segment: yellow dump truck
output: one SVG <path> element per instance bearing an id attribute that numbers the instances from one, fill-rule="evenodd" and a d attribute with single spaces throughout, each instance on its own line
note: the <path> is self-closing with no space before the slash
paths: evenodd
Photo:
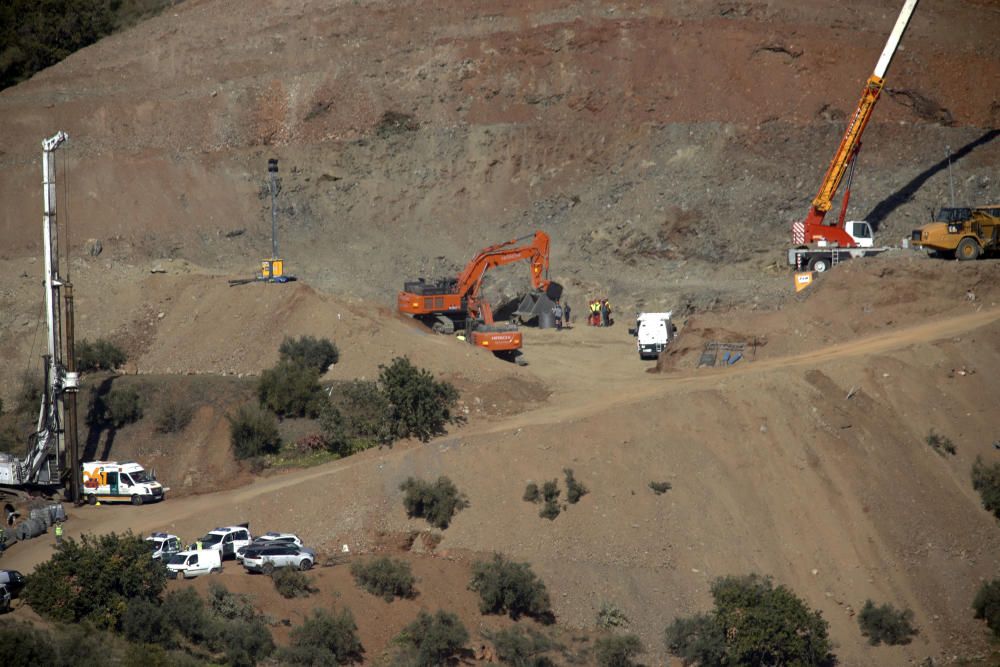
<path id="1" fill-rule="evenodd" d="M 949 258 L 956 257 L 960 260 L 974 260 L 984 255 L 995 254 L 1000 250 L 1000 205 L 967 208 L 943 208 L 934 216 L 932 222 L 913 230 L 911 241 L 913 246 L 924 248 L 940 256 Z"/>

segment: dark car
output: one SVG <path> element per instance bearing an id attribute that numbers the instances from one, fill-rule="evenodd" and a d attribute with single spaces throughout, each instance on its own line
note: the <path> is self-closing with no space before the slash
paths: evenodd
<path id="1" fill-rule="evenodd" d="M 5 585 L 12 597 L 17 597 L 26 582 L 25 578 L 19 571 L 13 570 L 0 570 L 0 585 Z"/>

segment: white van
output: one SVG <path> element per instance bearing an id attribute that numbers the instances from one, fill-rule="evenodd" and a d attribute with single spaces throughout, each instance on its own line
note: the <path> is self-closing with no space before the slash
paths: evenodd
<path id="1" fill-rule="evenodd" d="M 163 499 L 167 490 L 151 475 L 146 472 L 142 466 L 134 462 L 92 461 L 82 463 L 82 493 L 86 501 L 92 505 L 98 502 L 131 502 L 134 506 Z"/>
<path id="2" fill-rule="evenodd" d="M 641 313 L 637 316 L 635 329 L 629 329 L 629 333 L 637 337 L 637 347 L 640 359 L 656 359 L 659 355 L 675 337 L 675 329 L 671 321 L 672 311 L 655 313 Z"/>
<path id="3" fill-rule="evenodd" d="M 217 550 L 188 550 L 179 552 L 170 556 L 166 560 L 167 574 L 169 578 L 191 578 L 211 573 L 217 573 L 222 571 L 221 552 Z"/>

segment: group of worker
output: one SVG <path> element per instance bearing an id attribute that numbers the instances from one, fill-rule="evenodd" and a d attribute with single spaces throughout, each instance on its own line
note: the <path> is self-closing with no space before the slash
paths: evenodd
<path id="1" fill-rule="evenodd" d="M 612 310 L 609 302 L 607 298 L 592 300 L 589 304 L 589 309 L 588 324 L 592 326 L 600 326 L 605 327 L 610 326 L 612 322 L 611 315 Z"/>
<path id="2" fill-rule="evenodd" d="M 562 330 L 564 324 L 567 328 L 570 324 L 571 318 L 571 307 L 565 299 L 562 303 L 556 302 L 552 309 L 552 313 L 556 330 Z"/>

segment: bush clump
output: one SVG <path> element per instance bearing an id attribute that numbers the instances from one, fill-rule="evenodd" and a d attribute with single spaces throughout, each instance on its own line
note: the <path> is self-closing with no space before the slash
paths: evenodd
<path id="1" fill-rule="evenodd" d="M 651 481 L 649 484 L 649 488 L 657 495 L 661 495 L 665 493 L 672 488 L 671 483 L 666 481 L 660 482 Z"/>
<path id="2" fill-rule="evenodd" d="M 380 557 L 365 562 L 357 561 L 353 562 L 350 569 L 351 573 L 358 585 L 371 594 L 381 597 L 387 602 L 392 602 L 396 597 L 403 598 L 413 598 L 416 593 L 414 587 L 416 579 L 413 575 L 409 564 L 403 561 L 386 557 Z"/>
<path id="3" fill-rule="evenodd" d="M 995 579 L 982 585 L 975 598 L 972 605 L 975 612 L 975 618 L 985 620 L 987 625 L 996 637 L 1000 638 L 1000 579 Z"/>
<path id="4" fill-rule="evenodd" d="M 351 610 L 345 608 L 338 613 L 332 613 L 317 608 L 299 627 L 292 629 L 290 646 L 279 651 L 278 656 L 282 664 L 301 665 L 311 667 L 315 665 L 345 665 L 363 662 L 364 649 L 357 634 L 357 626 Z"/>
<path id="5" fill-rule="evenodd" d="M 320 415 L 327 401 L 325 393 L 319 383 L 319 372 L 314 368 L 283 359 L 275 366 L 263 372 L 258 382 L 258 396 L 261 406 L 282 417 L 304 417 L 315 418 Z"/>
<path id="6" fill-rule="evenodd" d="M 585 495 L 590 491 L 581 483 L 575 479 L 574 472 L 571 468 L 564 468 L 564 472 L 567 489 L 567 501 L 571 504 L 576 504 Z"/>
<path id="7" fill-rule="evenodd" d="M 339 360 L 339 351 L 336 345 L 326 338 L 320 339 L 310 336 L 303 336 L 296 339 L 286 337 L 281 344 L 279 351 L 280 358 L 315 370 L 321 375 L 327 372 L 330 366 L 336 364 Z"/>
<path id="8" fill-rule="evenodd" d="M 405 663 L 423 667 L 436 667 L 447 664 L 449 660 L 457 655 L 469 640 L 469 634 L 457 615 L 441 610 L 432 615 L 422 609 L 414 622 L 406 626 L 394 642 L 403 649 L 403 656 Z"/>
<path id="9" fill-rule="evenodd" d="M 984 463 L 981 457 L 978 456 L 973 465 L 971 474 L 973 487 L 980 495 L 982 503 L 985 509 L 991 512 L 1000 520 L 1000 462 L 989 465 Z"/>
<path id="10" fill-rule="evenodd" d="M 633 634 L 626 635 L 611 635 L 598 639 L 595 644 L 595 652 L 597 663 L 600 667 L 632 667 L 636 664 L 632 658 L 644 652 L 644 647 L 639 637 Z"/>
<path id="11" fill-rule="evenodd" d="M 442 530 L 446 529 L 457 512 L 469 506 L 467 498 L 462 494 L 448 477 L 442 475 L 434 484 L 411 477 L 400 486 L 400 490 L 404 492 L 404 504 L 407 514 L 410 518 L 424 518 L 433 526 Z"/>
<path id="12" fill-rule="evenodd" d="M 529 482 L 526 486 L 522 499 L 527 502 L 537 503 L 541 501 L 541 491 L 536 482 Z"/>
<path id="13" fill-rule="evenodd" d="M 341 456 L 350 455 L 377 445 L 390 444 L 394 438 L 395 429 L 390 419 L 389 401 L 376 382 L 356 380 L 335 387 L 331 394 L 331 398 L 320 417 L 322 431 L 329 450 Z"/>
<path id="14" fill-rule="evenodd" d="M 171 400 L 164 403 L 161 407 L 156 417 L 156 431 L 165 434 L 178 433 L 184 430 L 190 423 L 194 415 L 194 408 L 189 404 L 184 403 L 178 400 Z"/>
<path id="15" fill-rule="evenodd" d="M 876 607 L 871 599 L 867 600 L 858 617 L 858 621 L 863 636 L 867 637 L 870 645 L 876 646 L 882 643 L 889 645 L 902 645 L 909 644 L 918 631 L 912 624 L 913 614 L 912 610 L 897 610 L 890 604 L 884 604 Z"/>
<path id="16" fill-rule="evenodd" d="M 608 602 L 603 602 L 597 614 L 597 627 L 604 629 L 609 629 L 627 626 L 629 622 L 628 618 L 621 609 L 612 603 Z"/>
<path id="17" fill-rule="evenodd" d="M 542 489 L 543 506 L 539 513 L 540 516 L 549 520 L 554 520 L 561 512 L 558 500 L 560 493 L 557 480 L 551 480 L 544 483 Z"/>
<path id="18" fill-rule="evenodd" d="M 380 366 L 379 384 L 388 404 L 389 420 L 392 424 L 395 438 L 416 437 L 424 441 L 445 432 L 445 425 L 457 421 L 452 412 L 458 398 L 458 391 L 448 382 L 435 380 L 427 370 L 417 368 L 405 357 L 395 358 L 389 366 Z"/>
<path id="19" fill-rule="evenodd" d="M 113 388 L 105 393 L 98 391 L 92 391 L 90 404 L 86 420 L 89 425 L 97 427 L 111 427 L 117 429 L 138 421 L 143 417 L 143 399 L 137 390 L 131 387 Z"/>
<path id="20" fill-rule="evenodd" d="M 955 455 L 958 451 L 950 438 L 937 433 L 932 429 L 925 440 L 928 446 L 932 448 L 936 453 L 942 456 L 949 455 Z"/>
<path id="21" fill-rule="evenodd" d="M 724 577 L 715 580 L 710 587 L 715 606 L 711 613 L 676 619 L 665 631 L 665 643 L 668 651 L 688 664 L 695 663 L 703 665 L 732 664 L 832 666 L 836 661 L 828 634 L 828 624 L 819 612 L 811 610 L 785 586 L 774 586 L 770 578 L 749 575 Z"/>
<path id="22" fill-rule="evenodd" d="M 76 344 L 75 353 L 76 366 L 79 372 L 88 372 L 100 370 L 114 370 L 124 365 L 127 360 L 127 355 L 118 347 L 106 339 L 100 338 L 91 343 L 86 339 Z"/>
<path id="23" fill-rule="evenodd" d="M 515 620 L 524 615 L 546 622 L 552 622 L 551 602 L 545 585 L 532 571 L 528 563 L 513 563 L 500 554 L 494 554 L 492 561 L 478 561 L 473 564 L 469 589 L 478 593 L 480 597 L 480 612 L 484 614 L 507 614 Z"/>
<path id="24" fill-rule="evenodd" d="M 271 577 L 276 590 L 286 599 L 290 599 L 298 597 L 307 597 L 316 590 L 312 585 L 311 579 L 302 572 L 294 568 L 288 567 L 283 567 L 275 570 L 271 573 Z"/>
<path id="25" fill-rule="evenodd" d="M 231 434 L 231 441 L 236 459 L 249 459 L 267 454 L 277 453 L 281 446 L 281 441 L 276 420 L 273 414 L 249 405 L 245 405 L 240 407 L 236 415 L 227 417 L 230 424 Z"/>
<path id="26" fill-rule="evenodd" d="M 497 656 L 503 664 L 510 665 L 514 667 L 555 667 L 555 663 L 543 653 L 561 648 L 544 635 L 532 628 L 526 629 L 518 624 L 509 628 L 493 632 L 485 631 L 484 635 L 494 646 Z"/>
<path id="27" fill-rule="evenodd" d="M 99 628 L 117 628 L 120 622 L 128 601 L 133 598 L 150 601 L 157 600 L 165 585 L 166 576 L 163 566 L 149 557 L 148 547 L 141 538 L 129 532 L 123 535 L 113 533 L 97 536 L 85 535 L 78 541 L 72 538 L 65 539 L 50 559 L 38 566 L 28 580 L 23 593 L 24 599 L 37 613 L 51 620 L 68 623 L 90 622 Z"/>

